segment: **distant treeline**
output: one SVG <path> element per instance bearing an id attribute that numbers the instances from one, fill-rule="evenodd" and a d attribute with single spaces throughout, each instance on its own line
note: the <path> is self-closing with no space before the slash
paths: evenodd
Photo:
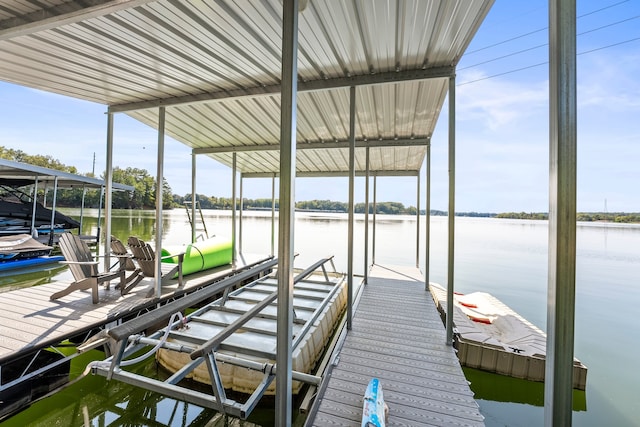
<path id="1" fill-rule="evenodd" d="M 155 197 L 156 179 L 145 169 L 114 167 L 113 172 L 113 182 L 134 186 L 134 192 L 114 192 L 112 200 L 114 209 L 155 209 Z M 58 160 L 48 155 L 30 155 L 20 150 L 8 149 L 0 145 L 0 158 L 72 173 L 79 174 L 76 167 L 64 165 Z M 83 196 L 83 189 L 58 190 L 56 202 L 58 207 L 80 207 L 83 199 L 86 207 L 98 207 L 100 202 L 100 194 L 98 190 L 89 190 Z M 621 223 L 640 223 L 640 213 L 577 213 L 577 221 L 605 221 Z M 296 209 L 305 211 L 328 212 L 347 212 L 349 203 L 326 200 L 297 201 Z M 548 220 L 548 213 L 509 212 L 505 213 L 457 212 L 455 216 L 475 217 Z M 191 201 L 191 195 L 180 196 L 173 193 L 166 179 L 163 183 L 163 209 L 180 208 Z M 400 202 L 377 202 L 376 213 L 394 215 L 416 215 L 416 208 L 412 206 L 406 207 Z M 232 208 L 232 198 L 199 195 L 195 195 L 202 209 L 213 209 L 228 210 Z M 248 210 L 270 210 L 272 205 L 270 197 L 261 199 L 243 199 L 242 203 L 236 199 L 236 208 Z M 354 209 L 356 213 L 365 213 L 365 203 L 356 203 Z M 431 210 L 431 216 L 447 216 L 447 211 Z M 44 190 L 40 188 L 38 199 L 44 199 Z M 369 203 L 369 213 L 373 213 L 373 204 Z M 95 177 L 94 173 L 89 173 L 85 176 Z M 274 202 L 278 210 L 278 200 Z M 425 214 L 425 210 L 421 210 L 420 214 Z M 104 173 L 99 177 L 104 179 Z"/>
<path id="2" fill-rule="evenodd" d="M 596 222 L 600 221 L 605 222 L 628 223 L 640 223 L 640 213 L 631 213 L 615 212 L 607 213 L 598 212 L 594 213 L 577 213 L 576 217 L 577 221 L 590 222 Z M 523 219 L 544 220 L 548 220 L 548 213 L 540 213 L 510 212 L 508 213 L 502 213 L 494 215 L 497 218 Z"/>
<path id="3" fill-rule="evenodd" d="M 348 203 L 328 200 L 312 200 L 310 201 L 300 201 L 295 204 L 296 209 L 302 211 L 347 213 L 348 209 Z M 416 215 L 416 208 L 412 206 L 406 208 L 402 203 L 396 202 L 378 202 L 376 205 L 376 213 L 383 214 L 400 215 Z M 232 198 L 209 196 L 198 194 L 196 199 L 202 209 L 231 209 L 232 205 Z M 251 199 L 243 198 L 241 206 L 239 200 L 236 201 L 236 208 L 247 210 L 269 210 L 273 207 L 271 198 Z M 173 199 L 176 205 L 191 204 L 191 195 L 187 195 L 183 197 L 174 194 Z M 354 206 L 355 213 L 365 213 L 365 203 L 356 203 Z M 369 203 L 369 213 L 373 213 L 373 204 Z M 279 207 L 279 202 L 276 198 L 275 203 L 276 211 Z"/>

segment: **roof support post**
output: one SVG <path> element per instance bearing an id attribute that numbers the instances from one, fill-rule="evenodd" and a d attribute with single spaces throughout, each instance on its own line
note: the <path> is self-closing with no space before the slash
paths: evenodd
<path id="1" fill-rule="evenodd" d="M 192 229 L 191 238 L 191 242 L 195 244 L 196 238 L 196 184 L 196 154 L 192 149 L 192 163 L 191 190 L 191 223 Z"/>
<path id="2" fill-rule="evenodd" d="M 370 150 L 368 146 L 366 147 L 365 166 L 365 219 L 364 242 L 364 284 L 368 284 L 368 265 L 369 243 L 369 188 L 370 156 Z"/>
<path id="3" fill-rule="evenodd" d="M 99 250 L 99 244 L 101 231 L 100 222 L 102 217 L 103 201 L 105 193 L 105 186 L 103 185 L 100 189 L 98 210 L 97 225 L 97 230 L 96 239 L 97 247 Z M 105 235 L 107 231 L 111 236 L 111 210 L 108 216 L 105 210 L 105 227 L 108 222 L 109 228 L 105 231 Z M 110 240 L 109 242 L 109 247 L 110 245 Z M 109 248 L 109 253 L 110 251 L 110 247 Z"/>
<path id="4" fill-rule="evenodd" d="M 449 141 L 448 154 L 449 178 L 448 213 L 448 265 L 447 298 L 446 331 L 446 345 L 453 345 L 453 306 L 454 284 L 454 252 L 455 230 L 455 76 L 449 77 L 448 119 L 449 123 L 448 132 Z"/>
<path id="5" fill-rule="evenodd" d="M 52 214 L 51 212 L 50 230 L 48 242 L 48 246 L 52 246 L 54 242 L 54 235 L 55 213 L 57 201 L 58 181 L 58 175 L 54 179 L 53 199 L 51 208 Z"/>
<path id="6" fill-rule="evenodd" d="M 276 346 L 276 381 L 275 426 L 290 426 L 292 422 L 292 336 L 293 314 L 293 266 L 295 199 L 296 146 L 297 79 L 298 24 L 298 0 L 283 0 L 282 47 L 281 108 L 280 168 L 278 271 L 277 341 Z"/>
<path id="7" fill-rule="evenodd" d="M 415 261 L 416 268 L 419 268 L 420 239 L 420 173 L 418 172 L 416 179 L 416 257 Z"/>
<path id="8" fill-rule="evenodd" d="M 104 228 L 105 238 L 103 242 L 104 248 L 104 271 L 108 271 L 110 264 L 109 256 L 110 252 L 111 229 L 112 209 L 113 172 L 113 157 L 114 115 L 111 113 L 107 113 L 107 141 L 106 154 L 105 177 L 104 196 L 105 200 L 104 205 Z M 99 219 L 98 217 L 98 225 L 97 242 L 99 247 L 100 238 Z M 101 196 L 100 201 L 103 201 Z"/>
<path id="9" fill-rule="evenodd" d="M 160 107 L 158 113 L 158 136 L 157 159 L 156 198 L 156 229 L 155 250 L 156 254 L 155 261 L 155 276 L 156 298 L 160 298 L 162 293 L 161 286 L 161 258 L 163 230 L 162 224 L 163 204 L 163 187 L 164 153 L 165 131 L 165 122 L 166 114 L 165 107 Z"/>
<path id="10" fill-rule="evenodd" d="M 352 327 L 353 309 L 352 305 L 353 301 L 353 282 L 354 222 L 354 192 L 355 170 L 355 126 L 356 92 L 355 86 L 350 86 L 350 113 L 349 160 L 349 192 L 348 215 L 348 257 L 347 308 L 347 329 L 351 330 Z"/>
<path id="11" fill-rule="evenodd" d="M 78 233 L 78 235 L 81 235 L 82 233 L 84 218 L 85 199 L 86 193 L 86 185 L 83 185 L 82 197 L 81 198 L 80 219 L 79 221 L 80 225 Z"/>
<path id="12" fill-rule="evenodd" d="M 274 256 L 275 252 L 275 181 L 276 175 L 275 172 L 272 176 L 272 182 L 271 195 L 272 199 L 271 214 L 271 256 Z"/>
<path id="13" fill-rule="evenodd" d="M 235 269 L 237 259 L 236 252 L 237 239 L 236 232 L 236 184 L 237 162 L 237 156 L 235 152 L 232 155 L 232 195 L 231 199 L 232 215 L 232 232 L 231 230 L 232 238 L 232 253 L 233 255 L 232 264 Z"/>
<path id="14" fill-rule="evenodd" d="M 431 142 L 429 138 L 426 151 L 425 178 L 425 185 L 426 189 L 425 202 L 425 271 L 424 275 L 425 279 L 425 290 L 429 290 L 430 274 L 430 195 L 431 187 L 430 179 L 431 157 Z"/>
<path id="15" fill-rule="evenodd" d="M 570 426 L 572 422 L 572 404 L 575 306 L 576 234 L 576 155 L 577 148 L 576 37 L 576 0 L 551 0 L 549 7 L 549 32 L 550 132 L 549 247 L 548 291 L 547 304 L 547 337 L 545 379 L 545 426 Z"/>
<path id="16" fill-rule="evenodd" d="M 376 247 L 376 222 L 377 200 L 377 175 L 374 175 L 373 184 L 373 213 L 372 236 L 372 264 L 376 263 L 375 259 Z"/>
<path id="17" fill-rule="evenodd" d="M 243 231 L 243 211 L 244 207 L 243 200 L 243 175 L 244 174 L 240 173 L 239 205 L 239 213 L 238 236 L 238 251 L 241 255 L 243 251 L 242 247 Z"/>
<path id="18" fill-rule="evenodd" d="M 33 238 L 37 237 L 36 235 L 37 231 L 35 225 L 37 206 L 37 193 L 38 183 L 38 179 L 37 175 L 34 182 L 33 191 L 32 201 L 31 232 Z"/>

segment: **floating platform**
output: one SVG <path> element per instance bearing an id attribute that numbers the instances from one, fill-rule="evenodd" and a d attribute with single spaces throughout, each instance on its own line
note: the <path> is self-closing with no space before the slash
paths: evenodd
<path id="1" fill-rule="evenodd" d="M 483 292 L 475 292 L 463 295 L 454 294 L 454 312 L 453 317 L 455 346 L 458 352 L 461 365 L 490 372 L 533 381 L 544 381 L 545 375 L 546 333 L 531 323 L 493 296 Z M 586 390 L 587 368 L 578 359 L 574 359 L 573 370 L 573 388 L 580 390 Z M 431 283 L 429 288 L 443 319 L 445 318 L 447 297 L 446 290 L 437 284 Z"/>
<path id="2" fill-rule="evenodd" d="M 108 331 L 109 337 L 117 342 L 117 350 L 113 357 L 91 366 L 94 373 L 135 385 L 205 407 L 219 410 L 245 420 L 262 397 L 274 391 L 275 370 L 277 326 L 277 278 L 272 273 L 251 282 L 234 291 L 226 292 L 223 297 L 202 307 L 184 318 L 180 314 L 197 300 L 198 293 L 177 300 L 151 313 L 146 314 Z M 344 274 L 326 270 L 328 264 L 333 265 L 331 258 L 324 258 L 303 270 L 295 270 L 293 297 L 292 377 L 294 391 L 301 387 L 300 381 L 318 385 L 321 378 L 309 373 L 323 352 L 341 316 L 347 301 L 347 289 Z M 128 366 L 154 355 L 172 374 L 163 380 L 143 376 L 127 370 Z M 208 393 L 192 389 L 193 384 L 180 382 L 187 378 L 211 384 Z M 147 337 L 143 332 L 163 320 L 168 326 Z M 226 397 L 227 389 L 244 393 L 244 402 Z M 222 289 L 227 284 L 222 281 L 215 285 Z M 147 351 L 143 355 L 130 359 L 135 354 Z"/>
<path id="3" fill-rule="evenodd" d="M 219 236 L 215 236 L 210 238 L 183 246 L 171 247 L 163 248 L 161 254 L 164 263 L 178 264 L 178 255 L 172 257 L 172 255 L 179 253 L 183 254 L 182 275 L 188 275 L 224 265 L 232 263 L 233 257 L 233 246 L 232 239 Z M 178 274 L 177 272 L 174 279 Z"/>
<path id="4" fill-rule="evenodd" d="M 293 302 L 295 317 L 293 325 L 293 335 L 295 339 L 292 352 L 292 370 L 309 374 L 323 352 L 347 303 L 347 287 L 343 274 L 330 272 L 326 277 L 321 273 L 312 274 L 294 285 Z M 275 276 L 269 276 L 245 286 L 229 294 L 227 298 L 215 301 L 187 317 L 189 328 L 171 332 L 168 342 L 180 346 L 203 344 L 276 292 L 278 284 Z M 276 356 L 277 304 L 276 299 L 223 341 L 216 356 L 225 355 L 261 363 L 275 363 Z M 220 366 L 220 374 L 224 388 L 247 394 L 253 393 L 263 379 L 264 373 L 226 363 Z M 188 354 L 159 348 L 157 355 L 158 363 L 173 374 L 191 361 Z M 201 364 L 186 377 L 199 382 L 210 384 L 211 380 L 207 367 Z M 293 381 L 292 393 L 297 394 L 304 383 Z M 275 382 L 265 390 L 265 395 L 273 395 L 275 391 Z"/>

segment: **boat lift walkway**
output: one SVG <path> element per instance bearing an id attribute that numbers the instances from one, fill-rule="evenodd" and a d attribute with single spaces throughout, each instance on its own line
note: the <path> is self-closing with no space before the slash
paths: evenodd
<path id="1" fill-rule="evenodd" d="M 418 269 L 403 267 L 385 267 L 374 265 L 354 311 L 352 329 L 346 333 L 343 343 L 337 346 L 323 384 L 307 419 L 306 426 L 360 426 L 362 418 L 363 396 L 368 383 L 374 376 L 380 379 L 386 403 L 389 409 L 387 426 L 445 425 L 466 426 L 484 426 L 484 420 L 463 373 L 453 347 L 445 345 L 446 333 L 435 305 L 424 285 L 424 279 Z"/>
<path id="2" fill-rule="evenodd" d="M 278 262 L 270 256 L 256 255 L 241 256 L 236 265 L 222 266 L 185 277 L 184 286 L 180 289 L 177 279 L 171 279 L 162 289 L 161 298 L 147 297 L 148 289 L 153 289 L 154 283 L 152 278 L 146 278 L 131 292 L 122 297 L 117 290 L 100 289 L 100 304 L 92 304 L 91 292 L 77 291 L 55 301 L 50 301 L 50 295 L 67 287 L 70 281 L 61 281 L 0 293 L 0 392 L 0 417 L 8 407 L 5 394 L 27 382 L 40 377 L 53 368 L 67 363 L 80 353 L 75 353 L 39 365 L 38 358 L 49 350 L 63 354 L 58 348 L 64 347 L 67 340 L 84 340 L 93 336 L 96 331 L 122 323 L 177 299 L 182 299 L 197 292 L 204 299 L 206 295 L 212 297 L 231 285 L 238 286 L 270 272 Z M 103 338 L 84 345 L 84 350 L 99 347 L 107 343 L 109 339 Z"/>

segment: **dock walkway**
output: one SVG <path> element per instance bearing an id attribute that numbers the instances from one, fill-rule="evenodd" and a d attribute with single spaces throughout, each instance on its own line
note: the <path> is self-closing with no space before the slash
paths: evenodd
<path id="1" fill-rule="evenodd" d="M 387 426 L 449 425 L 462 426 L 484 426 L 484 421 L 452 347 L 445 344 L 446 334 L 435 305 L 424 285 L 424 280 L 417 269 L 402 267 L 384 267 L 376 265 L 372 268 L 369 278 L 354 312 L 352 327 L 341 346 L 337 349 L 327 376 L 307 420 L 306 426 L 361 426 L 364 390 L 372 377 L 380 378 L 384 395 L 389 411 Z"/>

